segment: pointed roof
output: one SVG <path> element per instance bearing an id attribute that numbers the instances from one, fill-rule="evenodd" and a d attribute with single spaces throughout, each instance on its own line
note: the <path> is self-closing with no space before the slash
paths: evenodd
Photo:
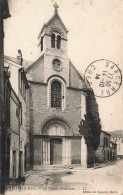
<path id="1" fill-rule="evenodd" d="M 54 14 L 49 20 L 46 24 L 45 22 L 39 34 L 38 38 L 38 40 L 45 27 L 47 27 L 52 21 L 53 20 L 55 19 L 53 18 L 57 18 L 60 22 L 63 28 L 66 32 L 67 34 L 68 31 L 63 22 L 58 13 L 58 9 L 57 11 L 58 7 L 58 6 L 55 2 L 54 6 L 55 8 Z"/>

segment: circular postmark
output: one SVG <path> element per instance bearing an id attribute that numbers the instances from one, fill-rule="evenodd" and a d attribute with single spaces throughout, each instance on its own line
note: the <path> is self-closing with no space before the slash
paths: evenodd
<path id="1" fill-rule="evenodd" d="M 111 61 L 103 59 L 92 62 L 89 66 L 88 66 L 85 72 L 85 77 L 91 86 L 94 91 L 95 95 L 95 96 L 105 98 L 103 97 L 108 97 L 112 95 L 118 91 L 121 85 L 122 81 L 122 76 L 121 71 L 117 65 Z"/>

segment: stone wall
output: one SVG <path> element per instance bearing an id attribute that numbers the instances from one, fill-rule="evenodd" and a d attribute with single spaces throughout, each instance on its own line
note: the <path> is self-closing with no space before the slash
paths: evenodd
<path id="1" fill-rule="evenodd" d="M 53 108 L 48 108 L 47 105 L 47 86 L 43 85 L 30 84 L 31 92 L 31 96 L 32 100 L 30 104 L 30 115 L 32 122 L 30 128 L 31 129 L 33 129 L 33 133 L 36 134 L 40 134 L 43 127 L 43 124 L 45 124 L 45 121 L 51 118 L 55 117 L 60 118 L 68 122 L 68 123 L 72 129 L 73 133 L 75 134 L 79 134 L 78 131 L 78 124 L 80 123 L 81 117 L 81 92 L 79 91 L 74 90 L 66 89 L 66 109 L 64 110 Z"/>

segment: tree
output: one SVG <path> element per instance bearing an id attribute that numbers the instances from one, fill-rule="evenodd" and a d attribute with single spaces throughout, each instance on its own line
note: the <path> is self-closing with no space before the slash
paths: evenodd
<path id="1" fill-rule="evenodd" d="M 95 150 L 97 149 L 100 141 L 100 137 L 101 127 L 100 120 L 99 116 L 98 105 L 96 101 L 96 99 L 94 95 L 93 91 L 87 90 L 89 91 L 86 91 L 87 96 L 86 99 L 86 109 L 87 111 L 85 116 L 85 120 L 82 119 L 80 122 L 79 129 L 80 134 L 82 134 L 83 135 L 88 146 L 92 146 L 94 149 Z"/>

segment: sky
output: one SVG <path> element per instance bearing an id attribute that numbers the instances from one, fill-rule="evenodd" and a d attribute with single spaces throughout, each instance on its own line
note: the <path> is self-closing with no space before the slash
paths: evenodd
<path id="1" fill-rule="evenodd" d="M 38 36 L 42 26 L 52 17 L 54 13 L 54 9 L 53 5 L 56 1 L 59 6 L 58 12 L 68 31 L 68 55 L 71 60 L 75 66 L 80 72 L 84 74 L 87 67 L 94 61 L 102 59 L 106 59 L 111 61 L 118 65 L 122 73 L 123 71 L 123 0 L 64 0 L 20 0 L 9 0 L 9 6 L 11 17 L 4 21 L 5 41 L 4 39 L 5 47 L 5 55 L 16 57 L 17 55 L 17 50 L 21 49 L 23 56 L 23 58 L 29 61 L 35 61 L 39 57 L 38 46 Z M 120 89 L 116 93 L 109 97 L 105 98 L 96 97 L 97 102 L 99 106 L 99 111 L 103 130 L 108 131 L 123 130 L 123 86 L 121 85 Z"/>

